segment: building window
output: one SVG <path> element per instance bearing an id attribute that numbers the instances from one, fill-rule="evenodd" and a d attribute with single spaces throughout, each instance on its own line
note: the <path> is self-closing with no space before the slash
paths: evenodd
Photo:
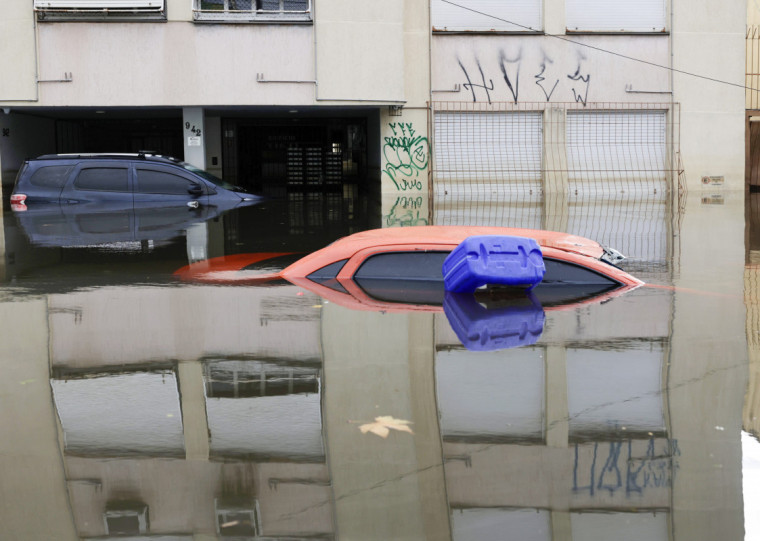
<path id="1" fill-rule="evenodd" d="M 431 7 L 431 18 L 433 32 L 542 32 L 542 0 L 512 0 L 508 2 L 499 2 L 492 0 L 460 0 L 456 5 L 438 0 L 432 0 Z"/>
<path id="2" fill-rule="evenodd" d="M 58 20 L 98 20 L 123 19 L 145 20 L 165 19 L 165 0 L 34 0 L 34 8 L 39 20 L 53 21 Z"/>
<path id="3" fill-rule="evenodd" d="M 661 33 L 666 32 L 666 0 L 624 0 L 613 2 L 606 0 L 566 0 L 566 24 L 568 32 L 600 32 Z"/>
<path id="4" fill-rule="evenodd" d="M 196 21 L 214 21 L 255 22 L 311 22 L 311 16 L 312 0 L 193 0 L 194 17 Z"/>

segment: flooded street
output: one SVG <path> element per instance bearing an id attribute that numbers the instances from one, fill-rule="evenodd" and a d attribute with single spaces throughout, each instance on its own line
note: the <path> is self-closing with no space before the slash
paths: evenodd
<path id="1" fill-rule="evenodd" d="M 118 539 L 568 540 L 729 541 L 760 539 L 760 441 L 760 376 L 760 195 L 722 191 L 669 198 L 661 194 L 600 197 L 583 193 L 570 200 L 533 199 L 507 203 L 437 200 L 431 216 L 435 225 L 495 225 L 563 231 L 594 239 L 629 256 L 620 266 L 647 284 L 620 294 L 589 295 L 507 306 L 447 297 L 443 305 L 415 298 L 361 297 L 350 303 L 280 280 L 243 280 L 355 232 L 392 225 L 427 225 L 427 201 L 400 197 L 387 217 L 359 198 L 319 195 L 270 201 L 217 216 L 186 208 L 171 216 L 159 212 L 39 216 L 5 211 L 3 218 L 5 267 L 0 268 L 0 321 L 3 331 L 0 390 L 0 514 L 6 539 Z M 274 253 L 260 262 L 250 258 L 215 275 L 175 274 L 188 265 L 227 255 Z M 507 340 L 490 342 L 480 330 L 498 317 L 520 330 Z M 469 313 L 471 326 L 463 330 L 453 323 L 456 310 Z"/>

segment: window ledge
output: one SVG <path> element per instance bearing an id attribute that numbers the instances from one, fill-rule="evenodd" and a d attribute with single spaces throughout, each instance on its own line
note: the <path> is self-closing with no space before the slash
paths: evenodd
<path id="1" fill-rule="evenodd" d="M 233 23 L 263 23 L 267 24 L 278 23 L 284 23 L 291 24 L 295 23 L 308 24 L 312 23 L 311 12 L 296 12 L 292 13 L 282 12 L 266 13 L 251 11 L 240 11 L 236 12 L 224 11 L 208 11 L 194 10 L 193 15 L 194 21 L 201 23 L 205 22 L 218 23 L 222 22 Z"/>
<path id="2" fill-rule="evenodd" d="M 44 22 L 79 21 L 117 21 L 122 22 L 126 21 L 143 22 L 147 22 L 166 21 L 166 14 L 163 10 L 157 11 L 152 11 L 128 9 L 119 10 L 107 9 L 71 9 L 67 10 L 57 9 L 35 9 L 37 21 Z"/>

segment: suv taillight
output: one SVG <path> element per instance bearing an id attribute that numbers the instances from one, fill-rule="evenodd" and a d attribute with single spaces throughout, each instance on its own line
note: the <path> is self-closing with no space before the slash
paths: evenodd
<path id="1" fill-rule="evenodd" d="M 18 211 L 21 210 L 26 210 L 25 202 L 27 198 L 27 194 L 22 194 L 12 194 L 10 198 L 11 208 Z"/>

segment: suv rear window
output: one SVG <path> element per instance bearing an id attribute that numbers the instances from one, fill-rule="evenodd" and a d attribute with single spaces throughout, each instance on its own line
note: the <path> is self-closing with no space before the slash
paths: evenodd
<path id="1" fill-rule="evenodd" d="M 29 181 L 32 185 L 47 188 L 62 188 L 68 178 L 68 174 L 71 169 L 71 166 L 48 166 L 37 169 L 32 176 Z"/>
<path id="2" fill-rule="evenodd" d="M 74 183 L 76 188 L 84 190 L 110 191 L 117 192 L 124 192 L 128 191 L 128 177 L 126 168 L 87 168 L 81 170 Z"/>

